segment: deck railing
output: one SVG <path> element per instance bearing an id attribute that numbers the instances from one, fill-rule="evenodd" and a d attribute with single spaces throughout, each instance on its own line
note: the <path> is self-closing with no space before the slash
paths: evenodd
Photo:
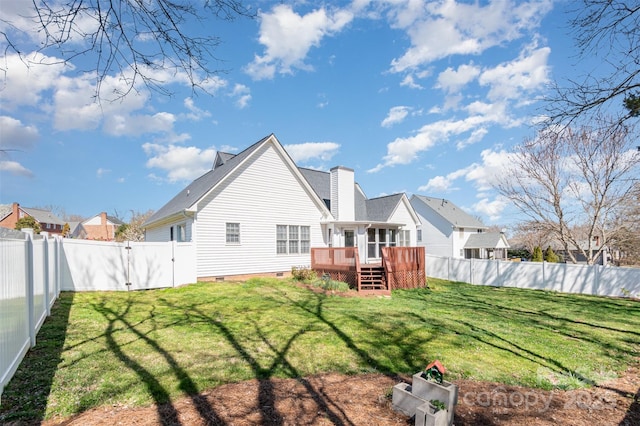
<path id="1" fill-rule="evenodd" d="M 387 290 L 426 287 L 425 254 L 424 247 L 384 247 L 382 251 L 382 266 L 385 271 L 385 278 Z M 344 247 L 340 248 L 311 248 L 311 268 L 320 275 L 328 275 L 333 279 L 348 283 L 352 288 L 360 289 L 361 267 L 357 248 L 351 247 Z"/>
<path id="2" fill-rule="evenodd" d="M 404 289 L 426 287 L 426 270 L 425 266 L 426 262 L 425 251 L 425 247 L 384 247 L 382 250 L 382 265 L 386 274 L 386 279 L 389 289 Z"/>
<path id="3" fill-rule="evenodd" d="M 358 281 L 360 274 L 360 263 L 357 248 L 351 247 L 345 247 L 341 248 L 311 248 L 311 269 L 315 271 L 320 275 L 329 275 L 331 279 L 348 283 L 353 288 L 358 288 Z"/>

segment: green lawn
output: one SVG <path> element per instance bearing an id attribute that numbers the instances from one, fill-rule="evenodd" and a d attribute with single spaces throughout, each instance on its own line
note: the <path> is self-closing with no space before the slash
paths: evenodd
<path id="1" fill-rule="evenodd" d="M 448 369 L 447 379 L 467 378 L 546 388 L 570 388 L 586 386 L 611 378 L 640 355 L 640 302 L 516 289 L 501 289 L 429 279 L 430 289 L 394 291 L 392 298 L 349 298 L 317 294 L 301 288 L 286 280 L 256 279 L 241 283 L 201 283 L 174 289 L 127 292 L 62 293 L 38 337 L 37 345 L 28 355 L 2 395 L 0 421 L 38 419 L 70 415 L 101 405 L 141 405 L 164 402 L 182 395 L 198 393 L 222 384 L 255 378 L 300 377 L 326 372 L 357 373 L 411 374 L 423 369 L 428 362 L 438 358 Z"/>

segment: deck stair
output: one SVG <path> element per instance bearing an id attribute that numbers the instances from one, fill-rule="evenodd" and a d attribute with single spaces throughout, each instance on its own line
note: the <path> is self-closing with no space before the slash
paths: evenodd
<path id="1" fill-rule="evenodd" d="M 360 278 L 358 291 L 363 293 L 391 295 L 387 286 L 385 270 L 383 266 L 378 264 L 365 264 L 360 266 Z"/>

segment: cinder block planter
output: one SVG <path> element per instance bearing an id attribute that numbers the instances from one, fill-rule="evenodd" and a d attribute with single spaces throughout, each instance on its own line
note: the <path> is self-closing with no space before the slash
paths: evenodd
<path id="1" fill-rule="evenodd" d="M 426 401 L 437 400 L 441 401 L 445 404 L 447 415 L 447 425 L 452 426 L 453 422 L 455 407 L 457 403 L 458 393 L 458 388 L 455 384 L 445 381 L 440 384 L 434 381 L 428 380 L 422 377 L 422 373 L 417 373 L 413 375 L 412 390 L 413 395 L 418 397 Z"/>
<path id="2" fill-rule="evenodd" d="M 412 385 L 405 383 L 399 383 L 393 387 L 392 404 L 393 409 L 407 416 L 412 417 L 416 414 L 417 408 L 425 403 L 426 401 L 412 393 Z"/>
<path id="3" fill-rule="evenodd" d="M 415 426 L 446 426 L 448 421 L 448 410 L 439 410 L 435 407 L 429 402 L 427 402 L 417 407 L 415 415 Z"/>

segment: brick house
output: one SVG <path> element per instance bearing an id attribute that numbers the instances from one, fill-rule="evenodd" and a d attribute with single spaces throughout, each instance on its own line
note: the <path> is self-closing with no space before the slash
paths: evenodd
<path id="1" fill-rule="evenodd" d="M 120 225 L 125 223 L 114 217 L 107 215 L 105 211 L 80 223 L 74 231 L 72 235 L 75 238 L 106 241 L 114 241 L 116 231 Z"/>
<path id="2" fill-rule="evenodd" d="M 26 217 L 33 217 L 40 225 L 42 231 L 54 234 L 62 234 L 63 229 L 65 222 L 56 216 L 51 211 L 40 209 L 23 207 L 15 202 L 11 205 L 0 205 L 0 226 L 11 229 L 15 229 L 16 224 L 19 219 Z"/>

